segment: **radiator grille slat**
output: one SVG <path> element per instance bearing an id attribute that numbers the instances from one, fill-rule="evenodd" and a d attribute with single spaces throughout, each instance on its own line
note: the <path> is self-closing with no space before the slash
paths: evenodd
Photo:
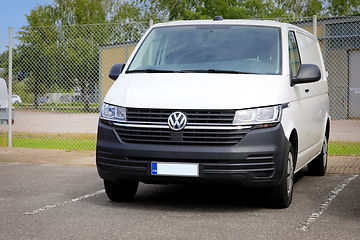
<path id="1" fill-rule="evenodd" d="M 178 111 L 184 112 L 187 117 L 189 125 L 196 124 L 218 124 L 222 125 L 231 126 L 235 112 L 235 110 L 168 110 L 140 109 L 135 109 L 129 108 L 131 109 L 127 109 L 127 121 L 136 123 L 137 122 L 142 122 L 167 123 L 169 117 L 171 113 Z"/>
<path id="2" fill-rule="evenodd" d="M 235 110 L 185 110 L 137 109 L 131 108 L 127 110 L 127 126 L 118 126 L 116 129 L 118 135 L 124 143 L 143 144 L 178 145 L 213 146 L 225 146 L 237 144 L 246 134 L 248 130 L 230 129 L 217 129 L 216 126 L 231 126 L 235 114 Z M 177 111 L 182 111 L 187 117 L 187 126 L 197 126 L 199 129 L 185 129 L 176 133 L 169 128 L 157 128 L 145 125 L 153 123 L 166 126 L 169 117 L 172 113 Z M 205 128 L 209 126 L 215 127 L 215 129 L 207 129 Z M 201 129 L 203 125 L 205 129 Z M 135 126 L 135 124 L 142 126 Z"/>
<path id="3" fill-rule="evenodd" d="M 169 129 L 136 128 L 128 127 L 117 127 L 117 133 L 121 139 L 123 141 L 127 143 L 148 144 L 158 144 L 181 145 L 231 145 L 236 144 L 243 138 L 246 133 L 242 130 L 218 130 L 214 131 L 194 130 L 184 130 L 180 132 L 174 132 Z"/>

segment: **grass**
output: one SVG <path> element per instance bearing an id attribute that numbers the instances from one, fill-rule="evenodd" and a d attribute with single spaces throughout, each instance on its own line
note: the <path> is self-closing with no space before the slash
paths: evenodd
<path id="1" fill-rule="evenodd" d="M 354 142 L 336 141 L 330 141 L 328 147 L 328 154 L 331 155 L 360 155 L 360 142 Z"/>
<path id="2" fill-rule="evenodd" d="M 28 133 L 14 133 L 12 137 L 13 141 L 11 146 L 16 147 L 31 148 L 52 149 L 75 150 L 95 150 L 96 146 L 96 134 L 84 133 L 50 134 Z M 360 155 L 360 142 L 329 141 L 328 154 L 331 155 Z M 0 146 L 7 147 L 7 132 L 0 132 Z"/>
<path id="3" fill-rule="evenodd" d="M 51 149 L 74 150 L 95 150 L 96 146 L 96 134 L 86 133 L 77 133 L 55 134 L 21 133 L 14 133 L 12 136 L 12 147 L 32 148 Z M 8 146 L 7 142 L 8 138 L 7 133 L 0 133 L 0 146 L 4 147 Z"/>
<path id="4" fill-rule="evenodd" d="M 73 103 L 46 103 L 38 104 L 39 107 L 57 107 L 61 108 L 72 107 L 82 108 L 84 107 L 84 103 L 75 102 Z M 14 104 L 14 106 L 28 106 L 30 107 L 34 105 L 33 103 L 27 104 L 28 103 L 23 103 L 21 104 Z M 94 108 L 99 106 L 99 104 L 97 103 L 89 103 L 89 107 L 90 107 Z"/>
<path id="5" fill-rule="evenodd" d="M 61 103 L 49 103 L 39 104 L 36 110 L 33 104 L 28 104 L 22 103 L 24 104 L 15 104 L 14 107 L 19 110 L 22 109 L 30 109 L 43 112 L 51 112 L 72 113 L 98 113 L 99 111 L 99 104 L 89 104 L 89 108 L 86 112 L 84 109 L 84 103 L 73 103 L 69 104 Z"/>

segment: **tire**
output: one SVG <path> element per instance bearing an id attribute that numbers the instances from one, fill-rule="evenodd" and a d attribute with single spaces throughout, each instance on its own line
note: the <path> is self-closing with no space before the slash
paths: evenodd
<path id="1" fill-rule="evenodd" d="M 271 202 L 273 207 L 278 208 L 288 208 L 292 201 L 293 192 L 294 178 L 294 164 L 295 156 L 293 148 L 291 143 L 289 143 L 289 149 L 287 155 L 286 161 L 284 161 L 284 167 L 283 176 L 281 181 L 279 185 L 273 188 L 270 194 L 270 200 Z"/>
<path id="2" fill-rule="evenodd" d="M 104 180 L 104 183 L 105 191 L 109 199 L 113 201 L 131 201 L 134 197 L 138 188 L 139 181 L 127 180 L 123 180 L 120 182 L 113 182 Z"/>
<path id="3" fill-rule="evenodd" d="M 328 141 L 326 136 L 325 135 L 322 147 L 321 153 L 307 165 L 309 174 L 315 176 L 324 176 L 326 172 L 328 159 Z"/>

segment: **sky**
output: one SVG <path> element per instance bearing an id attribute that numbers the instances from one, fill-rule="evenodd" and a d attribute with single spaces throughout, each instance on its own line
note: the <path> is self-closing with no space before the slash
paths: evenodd
<path id="1" fill-rule="evenodd" d="M 53 3 L 53 0 L 0 0 L 0 29 L 3 28 L 7 28 L 7 29 L 11 26 L 12 26 L 14 30 L 19 29 L 23 26 L 27 25 L 25 14 L 29 15 L 30 14 L 30 10 L 40 5 L 51 4 Z"/>
<path id="2" fill-rule="evenodd" d="M 0 0 L 0 54 L 7 50 L 9 45 L 9 27 L 12 26 L 13 28 L 13 47 L 17 47 L 15 46 L 18 45 L 18 41 L 16 39 L 16 32 L 18 32 L 22 26 L 27 26 L 27 21 L 25 15 L 29 15 L 31 10 L 40 5 L 51 4 L 53 3 L 53 0 Z"/>

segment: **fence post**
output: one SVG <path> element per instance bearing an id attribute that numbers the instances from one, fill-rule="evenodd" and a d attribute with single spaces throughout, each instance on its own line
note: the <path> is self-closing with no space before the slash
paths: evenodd
<path id="1" fill-rule="evenodd" d="M 12 104 L 12 29 L 13 31 L 12 27 L 9 27 L 9 74 L 8 79 L 9 77 L 8 86 L 9 90 L 8 91 L 8 147 L 12 147 Z"/>
<path id="2" fill-rule="evenodd" d="M 149 24 L 150 29 L 153 25 L 153 20 L 150 20 L 149 23 Z"/>
<path id="3" fill-rule="evenodd" d="M 317 38 L 317 15 L 313 15 L 313 33 L 316 38 Z"/>

